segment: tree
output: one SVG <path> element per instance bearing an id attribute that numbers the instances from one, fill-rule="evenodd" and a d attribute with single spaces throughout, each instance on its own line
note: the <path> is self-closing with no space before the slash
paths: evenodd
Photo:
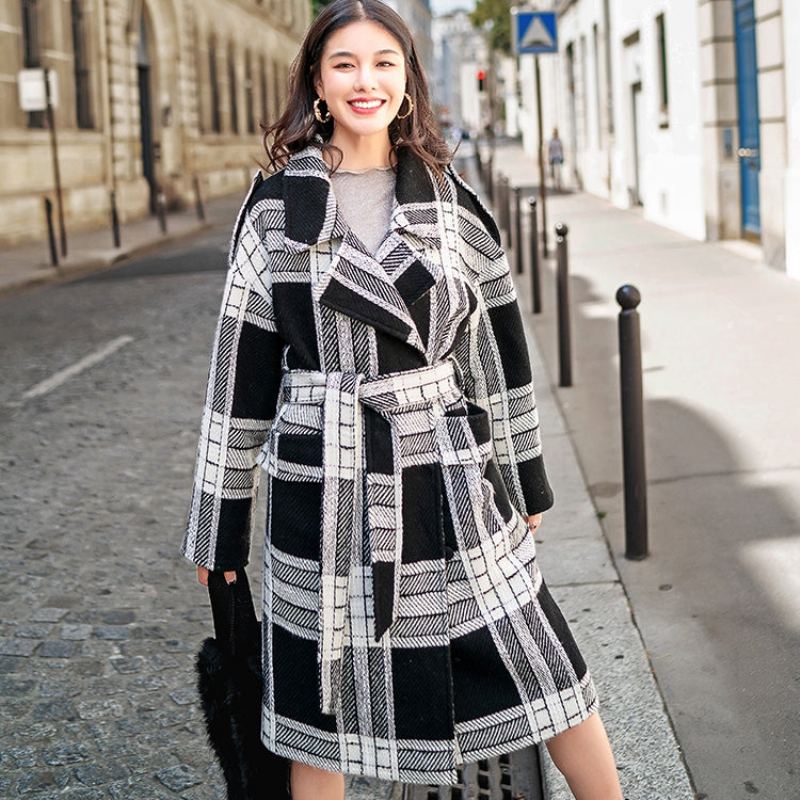
<path id="1" fill-rule="evenodd" d="M 474 10 L 470 12 L 469 17 L 474 27 L 482 29 L 488 28 L 488 43 L 491 48 L 507 55 L 512 55 L 511 28 L 511 2 L 507 0 L 477 0 Z M 486 23 L 491 23 L 487 27 Z"/>

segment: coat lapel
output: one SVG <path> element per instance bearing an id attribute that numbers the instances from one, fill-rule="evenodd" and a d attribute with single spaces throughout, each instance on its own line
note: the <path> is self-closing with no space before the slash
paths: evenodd
<path id="1" fill-rule="evenodd" d="M 285 246 L 290 252 L 299 253 L 314 248 L 316 253 L 310 260 L 312 293 L 319 303 L 367 323 L 403 341 L 425 354 L 427 345 L 427 330 L 423 336 L 415 323 L 410 307 L 444 277 L 443 266 L 429 253 L 442 247 L 441 221 L 442 205 L 430 173 L 422 160 L 405 148 L 399 150 L 394 202 L 387 236 L 373 257 L 344 219 L 338 207 L 326 164 L 318 146 L 312 144 L 289 157 L 284 176 Z M 338 248 L 331 245 L 341 238 Z"/>

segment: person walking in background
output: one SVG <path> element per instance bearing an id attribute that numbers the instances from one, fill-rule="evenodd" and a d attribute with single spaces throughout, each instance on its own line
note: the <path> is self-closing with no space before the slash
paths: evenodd
<path id="1" fill-rule="evenodd" d="M 545 472 L 531 365 L 515 288 L 495 220 L 476 193 L 452 168 L 451 153 L 434 122 L 426 77 L 411 32 L 398 13 L 379 0 L 334 0 L 312 21 L 291 70 L 284 112 L 263 134 L 272 175 L 256 174 L 237 219 L 210 365 L 188 522 L 181 549 L 205 586 L 211 569 L 233 580 L 249 558 L 251 524 L 260 468 L 266 472 L 268 504 L 263 556 L 262 635 L 264 682 L 261 735 L 265 747 L 290 761 L 293 800 L 342 800 L 346 773 L 409 783 L 454 785 L 463 764 L 544 742 L 578 800 L 623 800 L 591 673 L 539 569 L 534 535 L 554 498 Z"/>
<path id="2" fill-rule="evenodd" d="M 561 190 L 562 186 L 561 171 L 561 167 L 564 161 L 563 146 L 559 136 L 558 129 L 554 128 L 548 143 L 548 159 L 550 166 L 551 179 L 555 190 Z"/>

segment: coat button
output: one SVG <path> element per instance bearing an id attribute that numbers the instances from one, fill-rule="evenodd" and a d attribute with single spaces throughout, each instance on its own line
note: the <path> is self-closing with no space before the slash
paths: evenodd
<path id="1" fill-rule="evenodd" d="M 445 546 L 444 551 L 446 560 L 450 560 L 453 556 L 454 555 L 454 551 L 451 547 L 447 546 Z"/>

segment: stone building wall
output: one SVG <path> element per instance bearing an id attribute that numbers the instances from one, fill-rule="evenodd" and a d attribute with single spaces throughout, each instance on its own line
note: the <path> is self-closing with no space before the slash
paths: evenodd
<path id="1" fill-rule="evenodd" d="M 259 120 L 273 121 L 284 100 L 289 68 L 312 16 L 309 0 L 0 0 L 0 169 L 5 178 L 0 189 L 0 243 L 8 245 L 45 236 L 43 195 L 54 196 L 54 173 L 50 134 L 39 115 L 23 112 L 19 107 L 17 72 L 25 66 L 46 66 L 58 74 L 58 102 L 55 117 L 65 216 L 68 232 L 105 224 L 110 214 L 110 191 L 114 190 L 121 221 L 149 214 L 155 188 L 162 190 L 169 207 L 193 202 L 193 176 L 197 176 L 206 198 L 245 187 L 263 154 Z M 143 131 L 142 119 L 150 119 L 149 136 Z M 80 111 L 78 85 L 84 86 Z"/>

